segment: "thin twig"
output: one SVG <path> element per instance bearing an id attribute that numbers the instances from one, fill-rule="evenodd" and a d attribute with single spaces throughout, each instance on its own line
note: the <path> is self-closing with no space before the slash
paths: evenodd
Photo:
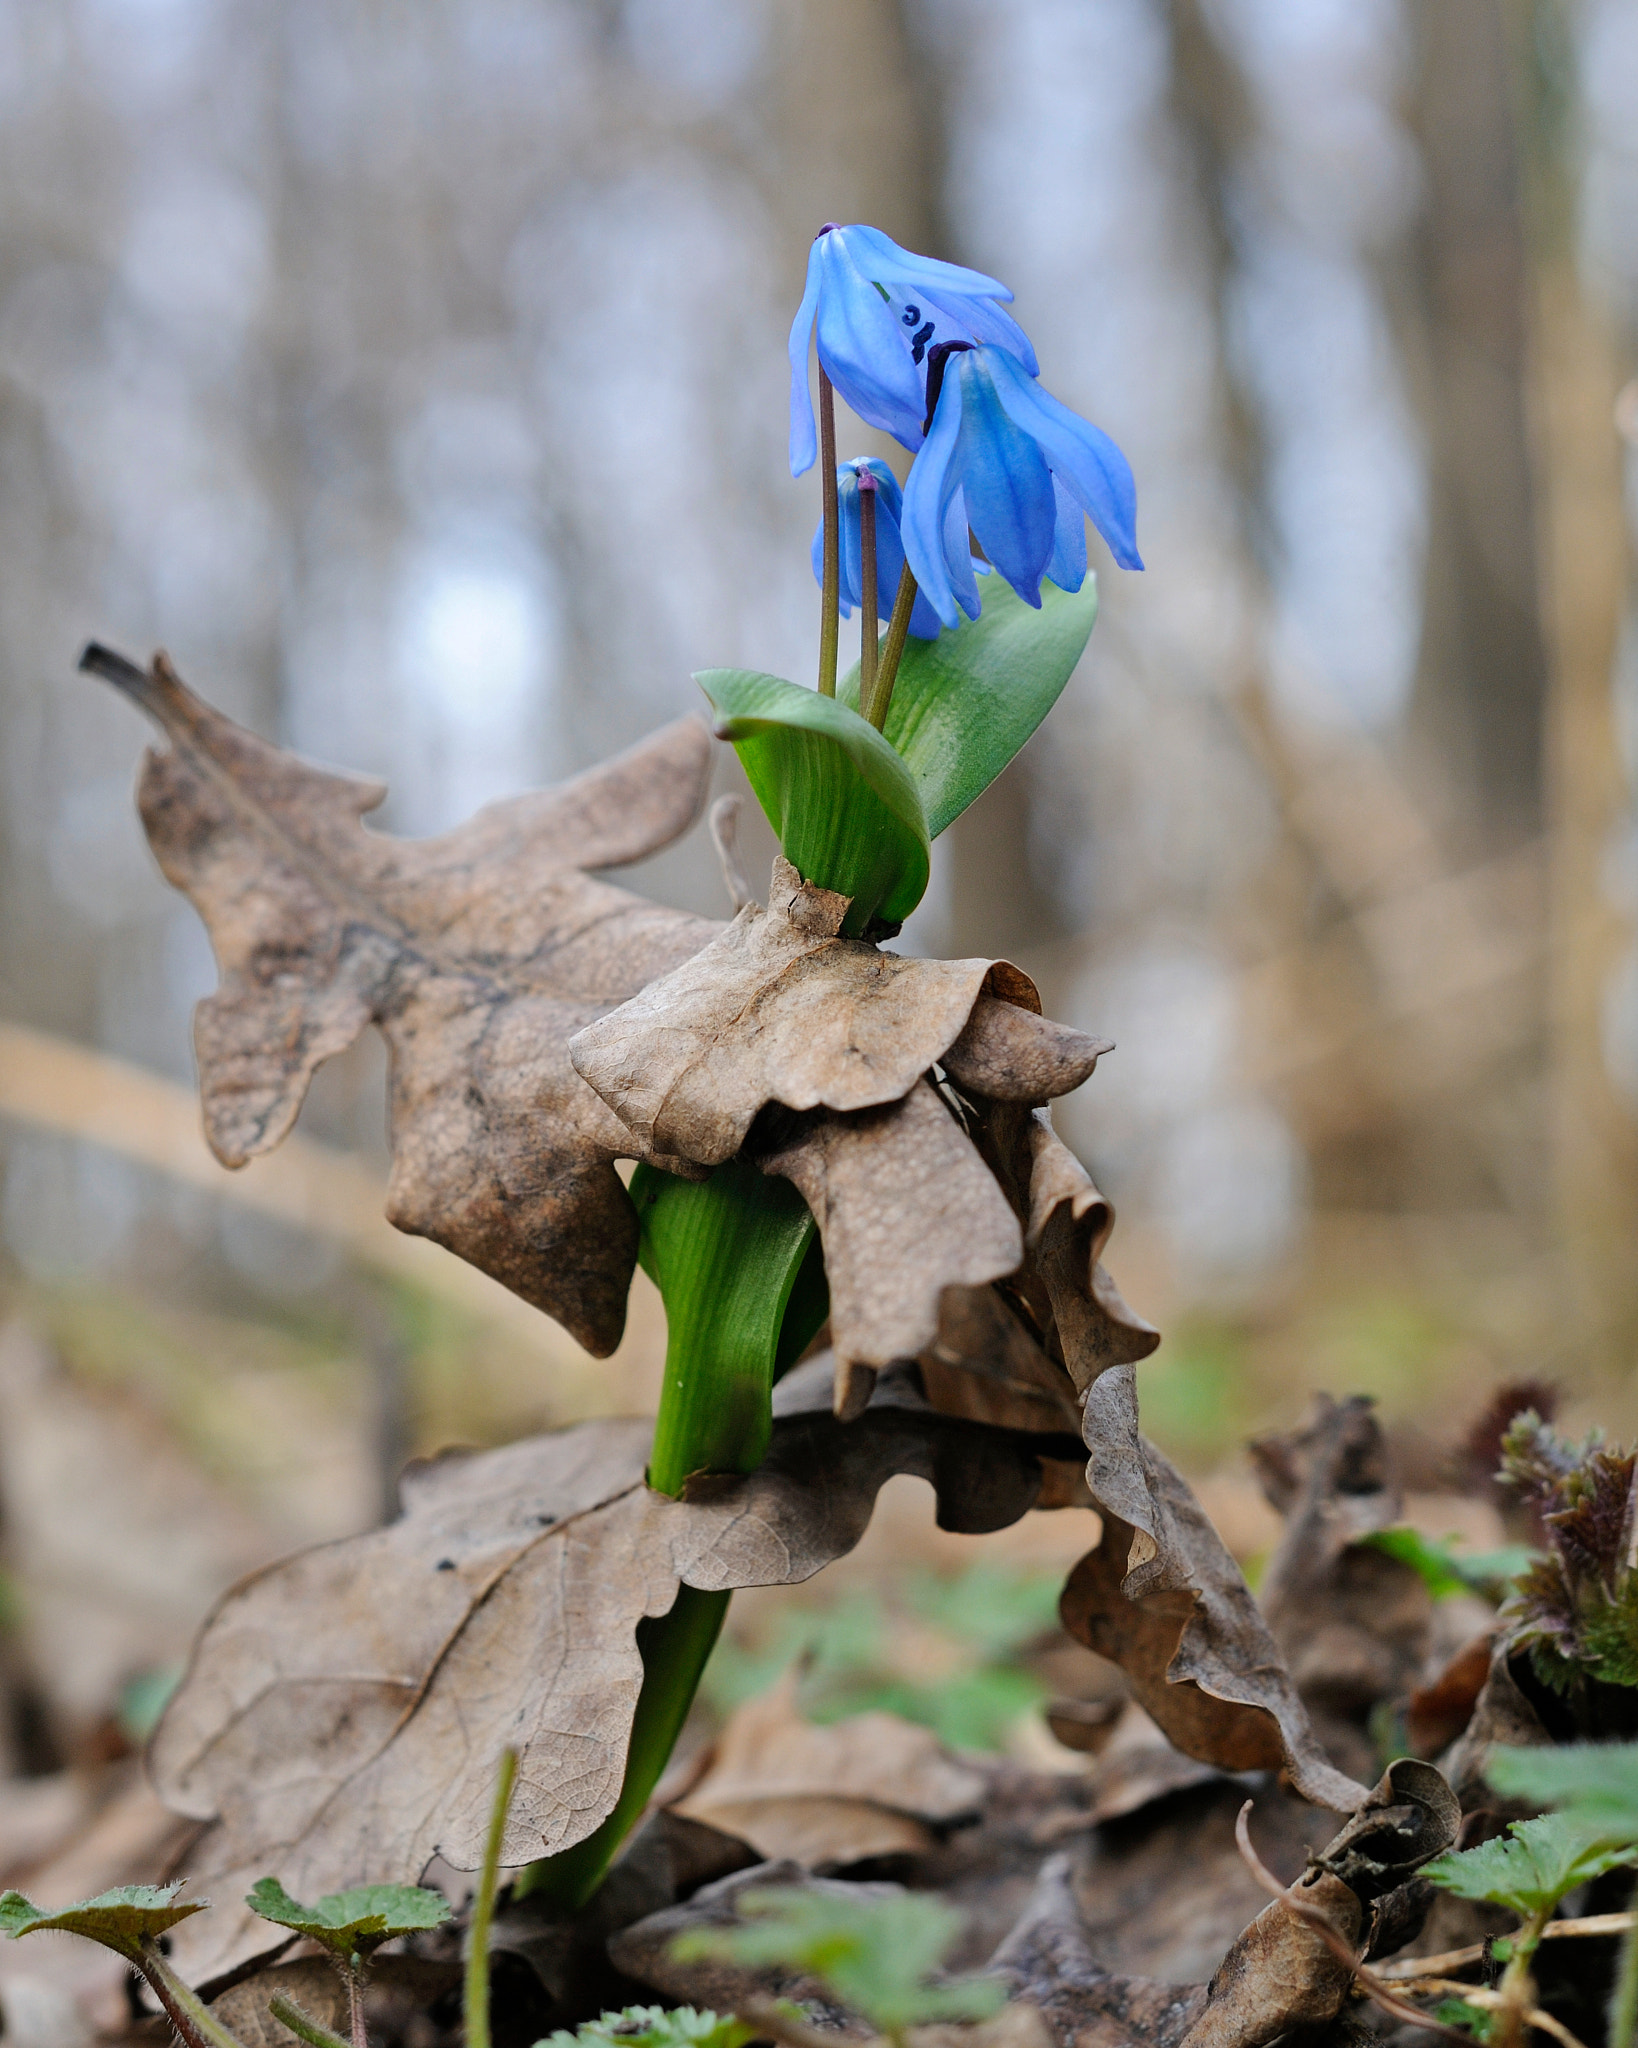
<path id="1" fill-rule="evenodd" d="M 1236 1839 L 1242 1858 L 1257 1881 L 1293 1914 L 1313 1927 L 1325 1944 L 1349 1969 L 1361 1990 L 1396 2018 L 1471 2046 L 1471 2036 L 1426 2014 L 1402 1998 L 1372 1973 L 1317 1909 L 1298 1899 L 1269 1871 L 1255 1851 L 1249 1835 L 1248 1818 L 1254 1802 L 1246 1800 L 1236 1820 Z"/>
<path id="2" fill-rule="evenodd" d="M 1490 1944 L 1483 1942 L 1424 1958 L 1413 1958 L 1383 1966 L 1377 1974 L 1388 1981 L 1405 1981 L 1429 1975 L 1439 1975 L 1485 1960 Z M 1638 1926 L 1638 1914 L 1630 1910 L 1551 1922 L 1543 1930 L 1542 1939 L 1597 1937 L 1624 1933 Z"/>
<path id="3" fill-rule="evenodd" d="M 1419 1991 L 1440 1992 L 1457 1995 L 1466 2003 L 1480 2010 L 1503 2010 L 1509 2005 L 1500 1992 L 1484 1987 L 1471 1986 L 1458 1980 L 1435 1978 L 1425 1980 L 1417 1986 Z M 1577 2036 L 1553 2016 L 1538 2007 L 1525 2007 L 1522 2014 L 1526 2024 L 1548 2034 L 1560 2042 L 1563 2048 L 1586 2048 Z"/>

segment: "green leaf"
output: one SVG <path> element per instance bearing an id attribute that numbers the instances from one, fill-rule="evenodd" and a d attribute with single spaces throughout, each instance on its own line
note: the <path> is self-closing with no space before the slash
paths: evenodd
<path id="1" fill-rule="evenodd" d="M 743 1894 L 736 1903 L 753 1924 L 726 1930 L 699 1930 L 677 1937 L 670 1949 L 679 1962 L 713 1955 L 752 1965 L 775 1963 L 793 1966 L 818 1977 L 841 2003 L 866 2017 L 880 2032 L 897 2034 L 909 2026 L 949 2020 L 980 2020 L 994 2014 L 1006 2000 L 1005 1988 L 994 1979 L 956 1979 L 934 1984 L 924 1981 L 936 1970 L 961 1930 L 962 1917 L 935 1897 L 911 1892 L 868 1901 L 790 1888 L 775 1888 Z"/>
<path id="2" fill-rule="evenodd" d="M 657 1490 L 676 1495 L 695 1470 L 754 1472 L 765 1454 L 771 1428 L 771 1388 L 779 1370 L 803 1350 L 829 1309 L 817 1232 L 805 1200 L 792 1183 L 734 1158 L 697 1184 L 645 1164 L 638 1167 L 629 1189 L 641 1223 L 640 1261 L 663 1295 L 667 1325 L 666 1377 L 648 1479 Z"/>
<path id="3" fill-rule="evenodd" d="M 930 836 L 936 837 L 981 794 L 1022 748 L 1056 702 L 1086 647 L 1098 611 L 1095 581 L 1090 575 L 1078 594 L 1043 584 L 1039 612 L 1023 602 L 998 574 L 983 580 L 981 617 L 931 641 L 909 640 L 905 646 L 886 720 L 885 736 L 906 762 L 919 790 Z M 838 701 L 858 709 L 860 676 L 856 666 L 838 682 Z"/>
<path id="4" fill-rule="evenodd" d="M 1383 1552 L 1415 1570 L 1435 1600 L 1470 1591 L 1495 1594 L 1530 1566 L 1540 1554 L 1527 1546 L 1508 1546 L 1490 1552 L 1464 1553 L 1456 1548 L 1452 1539 L 1436 1542 L 1407 1525 L 1374 1532 L 1360 1538 L 1361 1545 Z"/>
<path id="5" fill-rule="evenodd" d="M 1607 1837 L 1638 1845 L 1638 1743 L 1618 1744 L 1583 1743 L 1550 1748 L 1496 1748 L 1492 1753 L 1484 1774 L 1493 1788 L 1507 1796 L 1564 1808 L 1573 1818 L 1600 1829 Z"/>
<path id="6" fill-rule="evenodd" d="M 1437 1886 L 1459 1897 L 1498 1904 L 1525 1918 L 1551 1911 L 1569 1892 L 1593 1878 L 1633 1860 L 1633 1843 L 1597 1833 L 1585 1822 L 1559 1812 L 1511 1824 L 1507 1834 L 1464 1851 L 1448 1851 L 1424 1866 L 1423 1874 Z"/>
<path id="7" fill-rule="evenodd" d="M 757 2037 L 757 2029 L 732 2015 L 720 2016 L 711 2010 L 631 2006 L 617 2013 L 606 2012 L 596 2020 L 583 2023 L 576 2032 L 557 2030 L 535 2044 L 535 2048 L 739 2048 Z"/>
<path id="8" fill-rule="evenodd" d="M 717 668 L 694 677 L 717 712 L 716 733 L 734 744 L 749 781 L 788 858 L 804 879 L 854 899 L 842 931 L 857 937 L 873 919 L 901 924 L 924 895 L 929 875 L 929 831 L 916 783 L 895 748 L 849 706 L 765 673 Z"/>
<path id="9" fill-rule="evenodd" d="M 36 1931 L 61 1931 L 80 1935 L 108 1947 L 128 1958 L 136 1957 L 145 1938 L 160 1935 L 180 1921 L 207 1908 L 208 1900 L 177 1901 L 180 1883 L 161 1887 L 131 1886 L 110 1890 L 53 1912 L 36 1907 L 21 1893 L 12 1889 L 0 1896 L 0 1930 L 15 1938 Z"/>
<path id="10" fill-rule="evenodd" d="M 429 1888 L 383 1884 L 359 1886 L 324 1896 L 308 1906 L 292 1898 L 276 1878 L 265 1877 L 257 1882 L 245 1901 L 260 1917 L 310 1938 L 344 1961 L 367 1956 L 388 1939 L 442 1925 L 450 1916 L 450 1906 L 442 1894 Z"/>

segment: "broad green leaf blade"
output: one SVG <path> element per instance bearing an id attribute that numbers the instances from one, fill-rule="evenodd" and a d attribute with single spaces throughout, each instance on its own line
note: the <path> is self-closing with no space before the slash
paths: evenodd
<path id="1" fill-rule="evenodd" d="M 21 1893 L 12 1889 L 0 1896 L 0 1930 L 15 1938 L 34 1931 L 61 1931 L 81 1935 L 128 1957 L 136 1956 L 145 1937 L 160 1935 L 180 1921 L 207 1908 L 208 1900 L 177 1901 L 180 1883 L 161 1887 L 135 1886 L 116 1888 L 53 1912 L 36 1907 Z"/>
<path id="2" fill-rule="evenodd" d="M 1456 1548 L 1453 1540 L 1431 1540 L 1409 1526 L 1398 1526 L 1366 1534 L 1360 1544 L 1380 1551 L 1413 1568 L 1436 1600 L 1473 1590 L 1495 1595 L 1531 1566 L 1540 1553 L 1526 1546 L 1508 1546 L 1487 1552 L 1465 1552 Z"/>
<path id="3" fill-rule="evenodd" d="M 936 837 L 994 780 L 1026 743 L 1057 700 L 1085 649 L 1097 615 L 1096 583 L 1090 574 L 1079 593 L 1070 594 L 1044 583 L 1041 610 L 1029 607 L 997 575 L 984 579 L 981 617 L 931 641 L 909 640 L 904 651 L 886 721 L 885 736 L 906 762 L 920 793 L 930 836 Z M 860 697 L 857 665 L 838 682 L 838 700 L 856 710 Z"/>
<path id="4" fill-rule="evenodd" d="M 442 1894 L 429 1888 L 385 1884 L 358 1886 L 322 1897 L 308 1906 L 291 1897 L 276 1878 L 266 1877 L 258 1881 L 245 1901 L 260 1917 L 309 1937 L 344 1959 L 358 1953 L 366 1954 L 391 1938 L 441 1925 L 450 1915 L 450 1906 Z"/>
<path id="5" fill-rule="evenodd" d="M 843 931 L 855 937 L 874 919 L 901 924 L 920 900 L 927 886 L 930 856 L 928 825 L 914 779 L 894 748 L 848 705 L 766 674 L 718 668 L 695 677 L 717 713 L 717 736 L 730 740 L 788 859 L 804 879 L 854 899 Z"/>
<path id="6" fill-rule="evenodd" d="M 1638 1844 L 1638 1743 L 1616 1744 L 1583 1743 L 1550 1748 L 1496 1748 L 1484 1772 L 1489 1783 L 1504 1795 L 1566 1808 L 1575 1819 L 1600 1828 L 1606 1836 Z"/>
<path id="7" fill-rule="evenodd" d="M 701 1470 L 754 1471 L 765 1455 L 771 1426 L 770 1393 L 779 1365 L 791 1363 L 815 1332 L 828 1309 L 813 1218 L 793 1183 L 732 1159 L 699 1184 L 645 1165 L 638 1167 L 629 1189 L 641 1223 L 640 1261 L 661 1291 L 667 1318 L 666 1390 L 656 1428 L 649 1483 L 663 1492 L 678 1494 L 690 1473 Z"/>
<path id="8" fill-rule="evenodd" d="M 1591 1824 L 1560 1812 L 1512 1824 L 1507 1834 L 1464 1851 L 1448 1851 L 1424 1866 L 1423 1874 L 1441 1888 L 1463 1898 L 1499 1904 L 1526 1918 L 1550 1910 L 1579 1885 L 1633 1860 L 1634 1845 L 1595 1832 Z"/>

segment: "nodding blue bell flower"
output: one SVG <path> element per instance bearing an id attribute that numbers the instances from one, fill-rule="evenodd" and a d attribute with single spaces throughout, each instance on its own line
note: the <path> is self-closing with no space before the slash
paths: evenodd
<path id="1" fill-rule="evenodd" d="M 977 618 L 980 607 L 968 540 L 968 527 L 993 566 L 1025 601 L 1039 609 L 1042 576 L 1068 590 L 1079 590 L 1088 567 L 1083 516 L 1090 516 L 1121 567 L 1142 569 L 1135 536 L 1135 486 L 1130 466 L 1114 442 L 1043 389 L 1009 350 L 954 342 L 935 350 L 929 369 L 927 435 L 905 487 L 900 534 L 919 587 L 946 627 L 959 625 L 961 611 Z"/>
<path id="2" fill-rule="evenodd" d="M 828 224 L 811 247 L 803 298 L 791 329 L 790 469 L 799 477 L 817 458 L 817 439 L 808 382 L 808 344 L 817 324 L 819 364 L 851 409 L 864 421 L 887 432 L 912 451 L 921 446 L 926 412 L 925 364 L 940 341 L 983 341 L 1012 353 L 1033 377 L 1039 368 L 1029 339 L 999 304 L 1014 295 L 999 281 L 966 268 L 907 252 L 873 226 Z"/>
<path id="3" fill-rule="evenodd" d="M 841 616 L 851 619 L 854 608 L 863 605 L 862 529 L 859 472 L 868 472 L 875 481 L 876 509 L 877 613 L 884 622 L 890 618 L 905 561 L 900 531 L 903 498 L 896 478 L 886 463 L 874 457 L 860 457 L 839 463 L 837 470 L 839 519 L 839 595 Z M 938 615 L 918 591 L 908 630 L 920 639 L 935 639 L 941 630 Z M 814 576 L 823 589 L 823 518 L 812 536 L 811 558 Z"/>

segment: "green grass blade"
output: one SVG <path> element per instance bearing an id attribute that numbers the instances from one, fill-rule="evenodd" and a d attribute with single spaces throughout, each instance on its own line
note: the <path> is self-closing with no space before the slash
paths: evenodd
<path id="1" fill-rule="evenodd" d="M 1027 605 L 997 575 L 984 579 L 982 616 L 933 641 L 909 640 L 902 658 L 885 725 L 885 737 L 906 763 L 919 791 L 930 837 L 937 837 L 1014 758 L 1056 702 L 1085 649 L 1097 615 L 1096 585 L 1090 574 L 1080 593 L 1071 594 L 1043 584 L 1040 612 Z M 857 710 L 860 701 L 857 664 L 839 682 L 836 703 Z"/>
<path id="2" fill-rule="evenodd" d="M 695 677 L 717 714 L 716 732 L 734 744 L 749 781 L 786 854 L 803 878 L 854 899 L 843 931 L 855 937 L 874 919 L 901 924 L 924 895 L 929 875 L 929 833 L 916 783 L 895 749 L 859 715 L 855 703 L 851 707 L 773 676 L 742 670 L 704 670 Z"/>

